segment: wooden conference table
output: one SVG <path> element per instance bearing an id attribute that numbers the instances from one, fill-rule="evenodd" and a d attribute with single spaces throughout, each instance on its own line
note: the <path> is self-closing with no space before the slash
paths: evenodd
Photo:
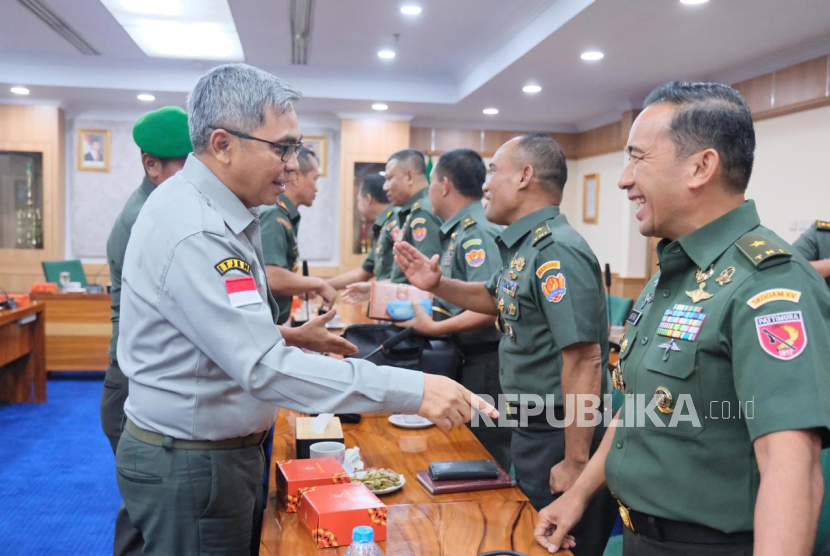
<path id="1" fill-rule="evenodd" d="M 378 543 L 386 556 L 472 556 L 499 549 L 514 550 L 531 556 L 549 554 L 534 541 L 533 530 L 537 514 L 524 494 L 517 488 L 432 496 L 416 479 L 416 471 L 426 469 L 430 461 L 491 459 L 490 455 L 466 427 L 459 427 L 447 435 L 435 426 L 423 429 L 409 430 L 393 426 L 386 415 L 364 415 L 360 424 L 342 424 L 347 448 L 359 446 L 364 466 L 389 468 L 405 476 L 406 483 L 402 489 L 381 499 L 388 507 L 388 540 Z M 263 521 L 260 554 L 268 556 L 344 555 L 348 545 L 339 548 L 318 549 L 295 513 L 287 513 L 276 497 L 274 474 L 275 461 L 294 459 L 295 419 L 302 414 L 282 409 L 277 417 L 273 447 L 269 498 Z M 360 307 L 344 305 L 340 309 L 342 321 L 350 323 L 367 322 Z M 560 551 L 559 555 L 570 555 L 570 551 Z"/>
<path id="2" fill-rule="evenodd" d="M 44 365 L 44 306 L 34 303 L 27 307 L 18 309 L 0 311 L 0 402 L 15 403 L 25 403 L 29 402 L 42 403 L 46 401 L 46 373 Z"/>

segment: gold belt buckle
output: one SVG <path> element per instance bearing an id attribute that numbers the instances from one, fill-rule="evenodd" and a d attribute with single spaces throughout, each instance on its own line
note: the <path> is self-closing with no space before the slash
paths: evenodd
<path id="1" fill-rule="evenodd" d="M 619 499 L 616 500 L 619 506 L 619 513 L 621 517 L 623 524 L 627 527 L 633 532 L 634 532 L 633 524 L 632 524 L 629 511 L 629 508 L 625 507 Z"/>

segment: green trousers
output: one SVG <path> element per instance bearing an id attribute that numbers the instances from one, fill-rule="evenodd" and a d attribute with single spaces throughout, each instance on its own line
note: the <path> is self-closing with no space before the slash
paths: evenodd
<path id="1" fill-rule="evenodd" d="M 117 449 L 116 462 L 119 489 L 132 522 L 143 535 L 145 556 L 185 556 L 208 555 L 247 556 L 258 553 L 260 540 L 254 531 L 261 531 L 262 509 L 262 477 L 264 469 L 264 457 L 261 446 L 223 450 L 191 450 L 159 447 L 140 442 L 124 430 Z"/>
<path id="2" fill-rule="evenodd" d="M 498 352 L 473 355 L 465 355 L 465 361 L 460 374 L 460 383 L 467 389 L 476 394 L 485 394 L 489 396 L 497 403 L 502 392 L 499 380 L 499 363 Z M 507 427 L 487 427 L 483 421 L 479 421 L 477 426 L 467 425 L 476 437 L 505 471 L 509 472 L 512 460 L 510 450 L 512 429 Z M 507 407 L 498 407 L 500 412 L 505 412 Z M 494 420 L 492 424 L 496 425 L 498 421 Z"/>

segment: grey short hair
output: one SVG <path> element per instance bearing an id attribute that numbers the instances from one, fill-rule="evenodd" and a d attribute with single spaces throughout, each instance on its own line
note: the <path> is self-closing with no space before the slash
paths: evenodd
<path id="1" fill-rule="evenodd" d="M 562 193 L 568 176 L 566 158 L 560 145 L 551 136 L 540 133 L 526 133 L 518 136 L 517 153 L 525 164 L 532 166 L 538 180 L 544 189 L 551 193 Z"/>
<path id="2" fill-rule="evenodd" d="M 293 107 L 293 103 L 301 98 L 301 94 L 286 83 L 271 74 L 246 64 L 229 64 L 216 67 L 200 78 L 189 95 L 187 101 L 187 107 L 190 138 L 196 153 L 205 149 L 212 131 L 211 126 L 224 127 L 245 133 L 250 133 L 264 122 L 266 108 L 271 108 L 283 113 Z"/>

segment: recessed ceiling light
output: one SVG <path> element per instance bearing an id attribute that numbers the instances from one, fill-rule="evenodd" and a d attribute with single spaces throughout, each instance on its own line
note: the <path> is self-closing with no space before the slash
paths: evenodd
<path id="1" fill-rule="evenodd" d="M 395 52 L 391 50 L 380 50 L 377 55 L 381 58 L 384 59 L 391 59 L 395 57 Z"/>
<path id="2" fill-rule="evenodd" d="M 690 5 L 697 5 L 706 3 L 710 0 L 681 0 L 679 1 L 683 4 Z"/>
<path id="3" fill-rule="evenodd" d="M 27 95 L 31 92 L 28 88 L 19 86 L 14 86 L 16 87 L 11 87 L 10 91 L 15 94 L 22 95 Z"/>
<path id="4" fill-rule="evenodd" d="M 223 61 L 227 62 L 244 61 L 245 57 L 231 11 L 227 0 L 100 0 L 142 51 L 149 57 Z"/>
<path id="5" fill-rule="evenodd" d="M 155 96 L 151 94 L 137 94 L 137 99 L 142 101 L 149 102 L 155 101 Z"/>
<path id="6" fill-rule="evenodd" d="M 495 108 L 486 108 L 483 110 L 483 114 L 488 115 L 497 115 L 499 112 L 499 110 Z"/>
<path id="7" fill-rule="evenodd" d="M 604 53 L 597 51 L 588 51 L 581 54 L 581 59 L 587 61 L 596 61 L 604 58 Z"/>
<path id="8" fill-rule="evenodd" d="M 177 0 L 118 0 L 122 7 L 128 11 L 138 14 L 147 15 L 176 16 L 181 15 L 183 11 L 181 3 Z"/>
<path id="9" fill-rule="evenodd" d="M 381 103 L 376 103 L 372 105 L 372 109 L 379 111 L 384 111 L 388 109 L 388 105 Z"/>
<path id="10" fill-rule="evenodd" d="M 523 88 L 523 92 L 533 94 L 541 92 L 542 88 L 541 86 L 535 85 L 528 85 L 524 87 Z"/>
<path id="11" fill-rule="evenodd" d="M 422 7 L 415 5 L 405 5 L 400 8 L 401 13 L 408 15 L 419 15 L 422 11 Z"/>

